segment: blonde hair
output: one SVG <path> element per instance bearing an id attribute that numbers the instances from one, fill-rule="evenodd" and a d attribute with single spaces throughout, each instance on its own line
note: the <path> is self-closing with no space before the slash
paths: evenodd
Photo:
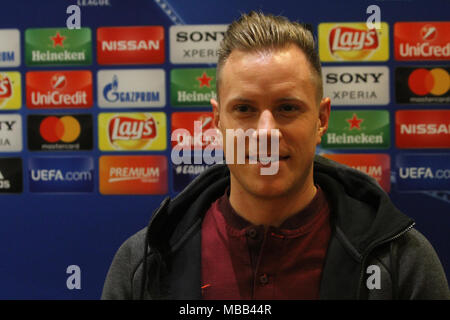
<path id="1" fill-rule="evenodd" d="M 316 79 L 314 79 L 317 84 L 317 93 L 318 101 L 322 100 L 323 92 L 322 77 L 320 61 L 319 57 L 315 49 L 315 42 L 312 33 L 303 25 L 297 22 L 293 22 L 282 16 L 276 16 L 259 12 L 251 11 L 250 13 L 244 14 L 237 20 L 231 23 L 228 28 L 220 45 L 218 53 L 218 61 L 216 75 L 216 82 L 217 96 L 219 96 L 220 73 L 225 63 L 234 49 L 251 52 L 266 50 L 282 49 L 292 44 L 297 45 L 303 52 L 310 63 Z"/>

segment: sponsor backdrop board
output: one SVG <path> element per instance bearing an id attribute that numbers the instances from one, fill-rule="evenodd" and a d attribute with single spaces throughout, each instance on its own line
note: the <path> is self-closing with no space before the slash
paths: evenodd
<path id="1" fill-rule="evenodd" d="M 318 0 L 313 2 L 277 1 L 133 0 L 13 1 L 5 0 L 0 11 L 0 202 L 2 211 L 0 223 L 0 299 L 98 299 L 114 253 L 126 239 L 147 224 L 154 210 L 166 196 L 174 197 L 191 181 L 221 156 L 218 149 L 207 159 L 203 157 L 215 144 L 210 99 L 215 98 L 217 49 L 229 23 L 243 12 L 256 9 L 283 15 L 312 25 L 323 67 L 324 93 L 331 98 L 333 111 L 329 129 L 318 152 L 372 176 L 389 195 L 399 208 L 416 220 L 418 229 L 427 236 L 437 251 L 450 279 L 450 91 L 450 23 L 448 19 L 450 4 L 447 0 L 411 1 L 348 1 Z M 81 29 L 67 29 L 67 5 L 78 4 L 81 14 Z M 377 29 L 367 28 L 367 6 L 377 4 L 380 9 L 380 23 Z M 189 153 L 185 163 L 172 163 L 170 154 L 178 147 Z M 73 270 L 80 270 L 79 282 L 73 276 Z"/>

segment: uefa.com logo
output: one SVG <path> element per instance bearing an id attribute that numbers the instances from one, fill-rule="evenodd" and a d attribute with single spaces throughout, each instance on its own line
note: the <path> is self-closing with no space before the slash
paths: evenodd
<path id="1" fill-rule="evenodd" d="M 278 129 L 270 129 L 270 153 L 268 153 L 269 130 L 265 129 L 248 129 L 245 131 L 242 129 L 226 129 L 226 141 L 225 164 L 260 164 L 260 175 L 275 175 L 279 169 L 279 138 L 280 134 Z M 211 128 L 202 133 L 202 121 L 194 121 L 194 137 L 192 137 L 190 132 L 186 129 L 180 128 L 173 131 L 171 135 L 171 141 L 178 143 L 172 148 L 171 157 L 172 163 L 176 165 L 185 164 L 190 164 L 193 157 L 195 165 L 204 163 L 210 165 L 216 163 L 223 163 L 223 134 L 217 129 Z M 202 146 L 202 141 L 209 143 L 204 149 Z M 248 140 L 248 154 L 246 149 Z M 194 150 L 192 157 L 192 145 Z"/>

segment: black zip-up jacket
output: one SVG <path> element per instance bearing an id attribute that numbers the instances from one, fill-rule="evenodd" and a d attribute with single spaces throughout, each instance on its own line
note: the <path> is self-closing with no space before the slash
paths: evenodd
<path id="1" fill-rule="evenodd" d="M 323 269 L 320 288 L 320 299 L 450 299 L 449 287 L 443 268 L 435 251 L 423 235 L 413 228 L 414 222 L 395 207 L 387 195 L 372 178 L 358 171 L 316 155 L 314 166 L 314 181 L 323 189 L 329 201 L 332 232 Z M 212 203 L 223 195 L 229 183 L 229 169 L 224 165 L 215 165 L 204 172 L 171 201 L 168 197 L 154 213 L 148 227 L 143 229 L 124 242 L 115 255 L 104 284 L 102 299 L 201 299 L 201 227 L 203 218 Z"/>

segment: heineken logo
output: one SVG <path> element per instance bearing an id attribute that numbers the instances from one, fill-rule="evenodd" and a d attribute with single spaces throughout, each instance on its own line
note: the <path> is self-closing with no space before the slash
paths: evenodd
<path id="1" fill-rule="evenodd" d="M 388 148 L 390 144 L 389 112 L 384 110 L 380 111 L 372 111 L 356 110 L 354 111 L 334 111 L 330 119 L 328 130 L 324 137 L 322 144 L 322 148 Z"/>
<path id="2" fill-rule="evenodd" d="M 63 48 L 64 48 L 63 42 L 66 38 L 65 36 L 61 36 L 59 32 L 57 32 L 55 36 L 51 38 L 53 42 L 53 47 L 60 46 Z"/>
<path id="3" fill-rule="evenodd" d="M 349 131 L 355 128 L 361 130 L 360 124 L 365 120 L 361 119 L 358 119 L 356 114 L 354 113 L 351 119 L 346 119 L 346 120 L 350 125 Z"/>
<path id="4" fill-rule="evenodd" d="M 210 82 L 212 79 L 212 77 L 207 77 L 209 76 L 205 73 L 207 72 L 203 72 L 202 76 L 201 77 L 197 77 L 197 81 L 198 80 L 200 84 L 199 85 L 201 89 L 204 86 L 211 88 L 211 86 Z"/>
<path id="5" fill-rule="evenodd" d="M 171 69 L 171 104 L 174 106 L 210 106 L 210 99 L 216 98 L 215 73 L 215 68 L 209 68 L 203 69 L 201 68 L 192 68 L 188 69 Z"/>
<path id="6" fill-rule="evenodd" d="M 58 28 L 34 28 L 32 29 L 27 29 L 25 33 L 26 57 L 26 64 L 30 66 L 39 65 L 88 65 L 92 63 L 91 32 L 89 28 L 74 29 Z"/>

